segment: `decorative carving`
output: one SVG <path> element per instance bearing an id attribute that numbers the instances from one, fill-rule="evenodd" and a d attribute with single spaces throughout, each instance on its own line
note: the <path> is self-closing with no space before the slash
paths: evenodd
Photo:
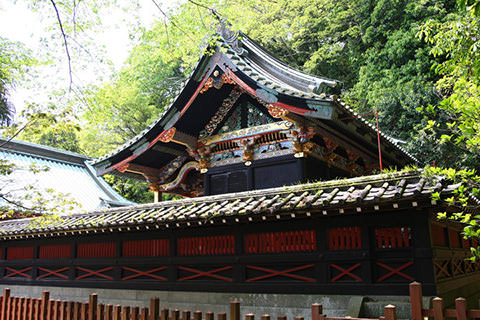
<path id="1" fill-rule="evenodd" d="M 270 103 L 267 107 L 269 113 L 272 117 L 277 118 L 283 118 L 288 114 L 288 110 L 283 109 L 275 106 L 271 104 Z"/>
<path id="2" fill-rule="evenodd" d="M 210 165 L 210 161 L 212 153 L 212 148 L 209 146 L 205 146 L 199 148 L 187 147 L 187 151 L 189 155 L 199 162 L 200 167 L 202 174 Z"/>
<path id="3" fill-rule="evenodd" d="M 212 134 L 219 124 L 220 124 L 231 109 L 238 99 L 244 92 L 244 90 L 237 86 L 232 89 L 232 90 L 229 96 L 225 99 L 220 107 L 203 130 L 199 133 L 199 138 L 203 138 L 207 136 Z"/>
<path id="4" fill-rule="evenodd" d="M 162 132 L 159 137 L 159 141 L 166 143 L 170 142 L 174 136 L 176 131 L 175 127 L 173 127 L 169 129 Z"/>
<path id="5" fill-rule="evenodd" d="M 239 33 L 232 30 L 227 26 L 227 22 L 226 19 L 221 18 L 217 26 L 217 30 L 220 34 L 221 36 L 230 46 L 237 54 L 241 56 L 247 54 L 247 51 L 241 47 L 241 43 L 238 38 Z"/>
<path id="6" fill-rule="evenodd" d="M 207 91 L 211 88 L 214 87 L 217 89 L 221 89 L 221 87 L 225 84 L 237 84 L 227 75 L 229 74 L 223 73 L 219 78 L 219 74 L 218 70 L 215 70 L 214 74 L 213 72 L 213 77 L 209 77 L 206 81 L 203 87 L 200 91 L 201 95 Z"/>
<path id="7" fill-rule="evenodd" d="M 255 142 L 254 138 L 249 138 L 251 139 L 244 139 L 241 141 L 243 152 L 243 159 L 245 162 L 249 162 L 253 161 L 254 157 L 254 150 Z"/>
<path id="8" fill-rule="evenodd" d="M 248 105 L 247 122 L 248 127 L 250 127 L 262 125 L 273 122 L 271 118 L 267 115 L 265 114 L 259 109 L 255 106 L 249 103 Z"/>
<path id="9" fill-rule="evenodd" d="M 359 155 L 356 153 L 348 149 L 346 150 L 348 157 L 348 159 L 353 162 L 355 162 L 359 159 Z"/>
<path id="10" fill-rule="evenodd" d="M 323 139 L 328 150 L 332 151 L 336 149 L 338 147 L 338 143 L 337 143 L 330 139 L 326 137 L 323 137 Z"/>
<path id="11" fill-rule="evenodd" d="M 307 155 L 311 153 L 313 148 L 315 144 L 309 140 L 313 138 L 315 134 L 315 131 L 313 127 L 305 128 L 306 127 L 301 127 L 295 130 L 291 130 L 289 134 L 290 138 L 291 138 L 295 153 L 297 154 L 304 155 L 301 153 L 307 154 Z"/>
<path id="12" fill-rule="evenodd" d="M 159 183 L 149 183 L 148 186 L 150 188 L 151 192 L 161 192 L 162 190 L 162 188 L 161 188 Z"/>
<path id="13" fill-rule="evenodd" d="M 200 94 L 202 94 L 210 89 L 213 85 L 213 77 L 212 79 L 211 77 L 207 79 L 203 87 L 200 91 Z"/>

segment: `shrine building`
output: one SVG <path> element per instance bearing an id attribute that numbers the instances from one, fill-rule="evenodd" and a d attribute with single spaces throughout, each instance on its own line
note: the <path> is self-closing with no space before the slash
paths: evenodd
<path id="1" fill-rule="evenodd" d="M 293 296 L 324 297 L 407 296 L 409 282 L 421 281 L 425 296 L 475 296 L 479 294 L 480 266 L 465 260 L 475 242 L 461 238 L 462 225 L 437 219 L 437 213 L 450 210 L 442 199 L 450 198 L 460 186 L 441 176 L 427 177 L 419 170 L 381 174 L 380 168 L 400 168 L 417 163 L 416 159 L 340 100 L 341 82 L 303 73 L 282 63 L 245 35 L 233 32 L 222 23 L 218 29 L 219 39 L 213 53 L 203 55 L 190 75 L 159 119 L 118 150 L 93 162 L 97 175 L 112 174 L 146 181 L 156 196 L 156 203 L 75 214 L 47 224 L 35 225 L 28 219 L 0 222 L 0 285 L 21 288 L 45 287 L 86 288 L 108 291 L 163 293 L 167 302 L 214 304 L 222 299 L 266 295 L 286 304 Z M 162 192 L 180 195 L 186 199 L 160 202 Z M 469 210 L 479 212 L 479 202 L 473 197 Z M 165 293 L 180 292 L 189 301 L 176 297 Z M 432 200 L 432 193 L 440 194 L 440 200 Z"/>

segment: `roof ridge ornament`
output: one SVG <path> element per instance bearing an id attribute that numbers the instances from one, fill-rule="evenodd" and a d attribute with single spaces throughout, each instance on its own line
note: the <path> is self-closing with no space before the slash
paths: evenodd
<path id="1" fill-rule="evenodd" d="M 219 22 L 218 21 L 217 28 L 217 32 L 223 39 L 238 55 L 243 56 L 247 55 L 248 53 L 247 49 L 242 48 L 242 44 L 239 38 L 240 32 L 232 30 L 231 26 L 225 18 L 222 18 L 216 15 L 215 11 L 214 14 L 217 18 Z"/>

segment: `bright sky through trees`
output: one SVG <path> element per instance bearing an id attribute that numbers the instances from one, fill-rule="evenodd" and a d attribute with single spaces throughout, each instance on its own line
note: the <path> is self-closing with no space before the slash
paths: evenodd
<path id="1" fill-rule="evenodd" d="M 24 108 L 26 102 L 46 103 L 52 90 L 68 89 L 68 68 L 64 50 L 60 38 L 54 41 L 50 39 L 60 33 L 54 22 L 43 16 L 40 12 L 32 10 L 26 1 L 1 0 L 0 5 L 0 36 L 12 41 L 21 42 L 31 49 L 36 57 L 42 57 L 49 53 L 54 55 L 54 63 L 34 68 L 31 72 L 28 83 L 24 82 L 17 83 L 15 87 L 10 89 L 10 98 L 18 112 Z M 102 28 L 89 33 L 95 44 L 102 48 L 102 52 L 99 58 L 103 58 L 104 62 L 92 61 L 91 65 L 76 70 L 74 80 L 82 85 L 97 83 L 102 79 L 108 79 L 114 72 L 119 70 L 128 56 L 133 45 L 130 35 L 130 26 L 136 22 L 130 12 L 113 6 L 108 8 L 108 12 L 100 12 L 102 24 Z M 142 25 L 136 27 L 149 27 L 161 14 L 152 1 L 146 0 L 141 0 L 136 12 Z M 53 50 L 45 48 L 46 38 L 50 46 L 56 46 Z M 78 63 L 73 59 L 72 64 Z M 102 68 L 97 67 L 100 62 Z M 95 50 L 90 47 L 86 50 Z M 107 67 L 108 61 L 112 64 Z"/>

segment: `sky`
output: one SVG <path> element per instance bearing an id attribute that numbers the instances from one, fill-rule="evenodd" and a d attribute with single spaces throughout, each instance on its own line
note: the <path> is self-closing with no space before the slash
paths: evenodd
<path id="1" fill-rule="evenodd" d="M 22 110 L 27 102 L 45 103 L 51 100 L 50 92 L 55 89 L 68 89 L 69 78 L 67 58 L 60 37 L 59 29 L 51 28 L 55 23 L 27 6 L 32 3 L 25 0 L 0 0 L 0 36 L 12 41 L 17 41 L 21 42 L 34 52 L 35 56 L 42 56 L 49 52 L 53 57 L 54 63 L 49 65 L 34 68 L 28 78 L 28 82 L 23 81 L 16 84 L 14 88 L 10 88 L 10 97 L 18 113 Z M 114 71 L 118 71 L 128 56 L 133 44 L 130 38 L 128 24 L 134 22 L 131 13 L 123 10 L 110 7 L 107 12 L 101 12 L 102 22 L 102 27 L 94 32 L 89 32 L 88 37 L 99 47 L 104 48 L 101 54 L 96 48 L 96 57 L 103 56 L 109 59 L 113 65 L 107 65 L 100 62 L 80 61 L 73 59 L 72 63 L 75 67 L 74 76 L 74 83 L 81 85 L 92 83 L 98 83 L 103 79 L 108 79 Z M 155 20 L 162 17 L 160 12 L 152 0 L 139 0 L 139 7 L 135 9 L 143 27 L 150 27 Z M 45 39 L 49 39 L 50 48 L 45 48 Z M 156 1 L 166 10 L 168 8 L 160 1 Z M 59 38 L 51 41 L 52 36 Z"/>

